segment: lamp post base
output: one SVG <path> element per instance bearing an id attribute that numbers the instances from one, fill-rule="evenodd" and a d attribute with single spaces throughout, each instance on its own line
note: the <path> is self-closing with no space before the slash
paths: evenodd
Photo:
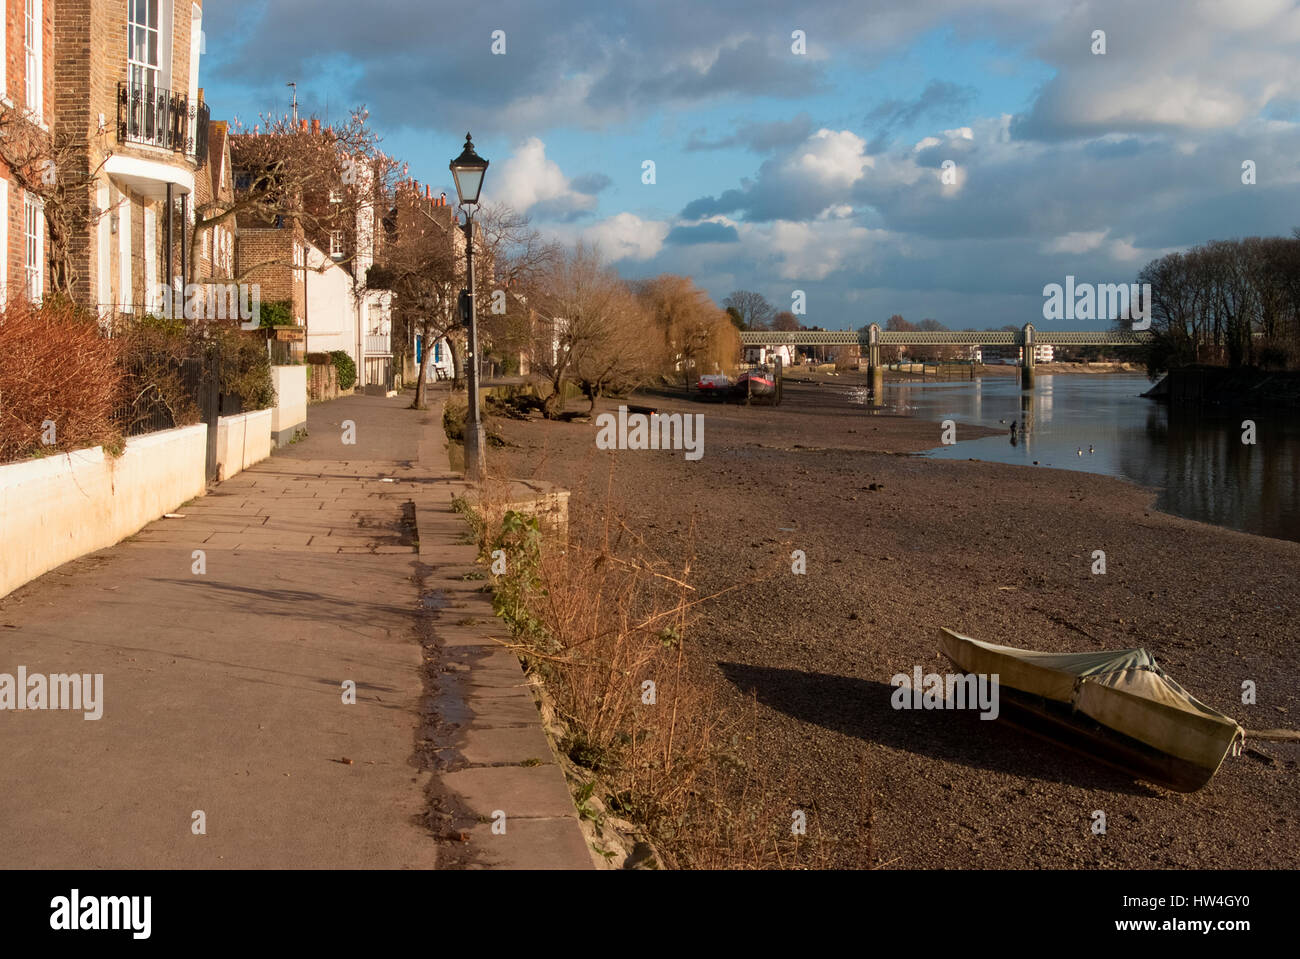
<path id="1" fill-rule="evenodd" d="M 485 477 L 485 465 L 484 453 L 486 445 L 484 429 L 481 421 L 475 424 L 466 424 L 464 438 L 465 466 L 465 477 L 468 482 L 481 482 Z"/>

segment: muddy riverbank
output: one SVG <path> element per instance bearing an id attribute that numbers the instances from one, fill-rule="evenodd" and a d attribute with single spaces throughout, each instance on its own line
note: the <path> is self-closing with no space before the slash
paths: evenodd
<path id="1" fill-rule="evenodd" d="M 1246 755 L 1229 759 L 1208 787 L 1192 795 L 1169 794 L 971 713 L 894 711 L 889 677 L 901 672 L 949 670 L 935 648 L 939 625 L 993 642 L 1044 650 L 1083 651 L 1144 646 L 1190 692 L 1251 728 L 1300 727 L 1300 544 L 1238 533 L 1156 512 L 1153 491 L 1088 473 L 912 456 L 938 444 L 940 424 L 847 408 L 821 386 L 789 384 L 781 408 L 706 404 L 662 393 L 648 399 L 661 408 L 705 414 L 705 455 L 690 462 L 678 451 L 597 451 L 594 423 L 493 420 L 511 446 L 490 451 L 493 473 L 555 481 L 572 489 L 571 523 L 594 522 L 606 504 L 618 509 L 652 552 L 680 564 L 692 556 L 692 581 L 704 595 L 740 585 L 702 607 L 688 639 L 689 669 L 716 688 L 723 706 L 752 718 L 755 739 L 740 744 L 746 762 L 780 789 L 789 808 L 807 810 L 820 833 L 827 866 L 906 868 L 1294 868 L 1300 864 L 1300 744 L 1252 743 Z M 1258 704 L 1240 704 L 1245 679 L 1258 686 Z M 806 575 L 790 572 L 794 550 L 807 554 Z M 1093 574 L 1093 551 L 1105 550 L 1107 572 Z M 1105 836 L 1090 831 L 1097 810 L 1106 815 Z M 959 425 L 960 439 L 985 434 Z"/>

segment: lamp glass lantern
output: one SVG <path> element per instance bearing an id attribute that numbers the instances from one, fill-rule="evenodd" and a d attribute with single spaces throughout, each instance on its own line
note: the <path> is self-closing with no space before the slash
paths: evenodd
<path id="1" fill-rule="evenodd" d="M 448 167 L 453 175 L 460 204 L 464 206 L 471 206 L 478 203 L 479 197 L 484 176 L 489 163 L 475 152 L 470 134 L 467 133 L 465 145 L 461 155 L 451 161 Z"/>

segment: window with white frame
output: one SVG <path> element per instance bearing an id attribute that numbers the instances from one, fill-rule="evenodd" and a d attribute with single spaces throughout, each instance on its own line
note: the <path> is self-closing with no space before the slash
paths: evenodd
<path id="1" fill-rule="evenodd" d="M 147 91 L 145 95 L 149 96 L 160 85 L 161 55 L 160 0 L 128 0 L 128 72 L 131 89 Z"/>
<path id="2" fill-rule="evenodd" d="M 334 230 L 330 232 L 330 253 L 331 257 L 340 257 L 344 255 L 344 242 L 343 231 L 339 230 Z"/>
<path id="3" fill-rule="evenodd" d="M 43 73 L 42 0 L 25 0 L 24 33 L 25 61 L 26 108 L 40 121 L 43 117 Z"/>
<path id="4" fill-rule="evenodd" d="M 332 204 L 341 204 L 343 199 L 342 191 L 338 189 L 332 189 L 329 193 L 329 202 Z"/>
<path id="5" fill-rule="evenodd" d="M 37 197 L 27 192 L 24 203 L 25 243 L 25 289 L 29 302 L 39 303 L 43 297 L 44 263 L 44 215 L 42 205 Z"/>

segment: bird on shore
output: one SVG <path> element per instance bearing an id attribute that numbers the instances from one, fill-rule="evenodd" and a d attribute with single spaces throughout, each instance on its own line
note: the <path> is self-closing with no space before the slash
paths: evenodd
<path id="1" fill-rule="evenodd" d="M 1091 454 L 1095 453 L 1094 446 L 1090 445 L 1088 453 Z"/>
<path id="2" fill-rule="evenodd" d="M 1078 456 L 1082 456 L 1082 450 L 1081 448 L 1077 448 L 1076 453 Z"/>

